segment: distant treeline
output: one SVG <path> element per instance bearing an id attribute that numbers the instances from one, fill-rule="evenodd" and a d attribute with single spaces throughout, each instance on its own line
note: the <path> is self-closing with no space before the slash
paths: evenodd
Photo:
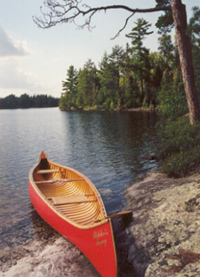
<path id="1" fill-rule="evenodd" d="M 59 104 L 59 100 L 60 99 L 45 95 L 38 95 L 30 96 L 26 94 L 21 95 L 20 97 L 16 97 L 16 96 L 12 94 L 4 98 L 0 98 L 0 109 L 8 109 L 27 108 L 34 108 L 53 107 L 57 107 Z"/>

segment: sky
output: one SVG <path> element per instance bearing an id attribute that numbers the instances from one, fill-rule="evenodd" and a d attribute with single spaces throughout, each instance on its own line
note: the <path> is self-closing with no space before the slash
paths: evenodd
<path id="1" fill-rule="evenodd" d="M 147 38 L 143 44 L 152 51 L 156 51 L 158 46 L 158 40 L 157 30 L 154 26 L 160 13 L 136 14 L 130 20 L 125 30 L 116 39 L 111 40 L 123 26 L 126 18 L 130 14 L 125 11 L 111 11 L 98 13 L 93 19 L 92 24 L 95 28 L 90 32 L 87 28 L 83 29 L 78 29 L 75 25 L 64 23 L 48 29 L 41 29 L 33 22 L 33 16 L 41 16 L 40 8 L 43 4 L 43 0 L 0 0 L 0 99 L 11 94 L 19 96 L 25 93 L 30 95 L 46 94 L 55 97 L 60 97 L 62 90 L 62 81 L 66 79 L 67 74 L 67 70 L 72 64 L 77 70 L 83 68 L 84 64 L 90 59 L 98 66 L 105 52 L 111 55 L 112 49 L 116 44 L 125 48 L 127 42 L 131 45 L 131 40 L 124 36 L 130 32 L 138 18 L 143 18 L 152 24 L 151 30 L 155 32 Z M 129 6 L 133 8 L 151 8 L 155 6 L 155 0 L 82 0 L 82 3 L 86 3 L 92 6 L 101 6 L 115 4 L 121 4 Z M 187 9 L 188 19 L 191 15 L 191 8 L 200 4 L 200 0 L 182 0 Z"/>

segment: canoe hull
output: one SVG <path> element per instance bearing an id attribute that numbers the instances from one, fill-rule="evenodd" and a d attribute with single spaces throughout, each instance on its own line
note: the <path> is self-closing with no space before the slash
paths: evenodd
<path id="1" fill-rule="evenodd" d="M 90 229 L 80 229 L 70 223 L 58 213 L 47 203 L 44 200 L 38 193 L 35 189 L 33 184 L 31 180 L 29 180 L 29 192 L 31 200 L 36 210 L 41 217 L 51 226 L 58 232 L 77 247 L 91 262 L 97 270 L 102 276 L 108 277 L 112 277 L 117 276 L 117 267 L 115 247 L 112 226 L 110 218 L 106 223 Z"/>

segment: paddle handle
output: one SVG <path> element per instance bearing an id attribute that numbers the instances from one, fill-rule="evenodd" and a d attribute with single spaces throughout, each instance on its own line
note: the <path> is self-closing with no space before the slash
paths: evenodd
<path id="1" fill-rule="evenodd" d="M 128 210 L 126 211 L 121 211 L 114 214 L 112 214 L 106 217 L 106 219 L 111 218 L 113 218 L 119 215 L 123 215 L 127 214 L 132 213 L 132 210 Z"/>
<path id="2" fill-rule="evenodd" d="M 106 217 L 100 220 L 95 220 L 94 222 L 96 223 L 101 221 L 105 219 L 109 219 L 110 218 L 111 219 L 115 217 L 120 215 L 124 215 L 127 214 L 132 213 L 132 210 L 129 210 L 125 211 L 121 211 L 114 214 L 109 215 Z"/>

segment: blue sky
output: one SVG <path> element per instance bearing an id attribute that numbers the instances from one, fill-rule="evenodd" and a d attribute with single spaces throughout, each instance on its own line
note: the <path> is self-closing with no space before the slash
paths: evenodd
<path id="1" fill-rule="evenodd" d="M 82 68 L 85 63 L 90 59 L 94 62 L 96 66 L 101 62 L 104 52 L 111 53 L 113 46 L 118 45 L 124 47 L 131 39 L 125 38 L 125 34 L 129 33 L 134 26 L 137 18 L 142 17 L 152 24 L 152 29 L 155 33 L 145 40 L 145 45 L 153 51 L 157 51 L 157 31 L 154 25 L 160 13 L 144 14 L 137 14 L 132 18 L 124 31 L 114 40 L 110 40 L 124 24 L 124 20 L 128 14 L 126 11 L 110 11 L 105 14 L 103 12 L 94 17 L 93 24 L 95 27 L 91 33 L 86 29 L 78 30 L 76 26 L 72 24 L 62 24 L 45 30 L 38 28 L 33 21 L 32 16 L 40 16 L 40 8 L 43 4 L 43 0 L 0 0 L 0 98 L 12 94 L 19 96 L 24 93 L 31 95 L 38 94 L 45 94 L 60 97 L 62 89 L 62 82 L 66 77 L 66 72 L 70 65 L 74 65 L 76 69 Z M 127 5 L 134 8 L 149 8 L 155 5 L 155 0 L 84 0 L 92 6 L 101 6 L 114 3 Z M 191 8 L 194 6 L 199 6 L 199 0 L 182 0 L 187 7 L 188 19 L 191 15 Z"/>

